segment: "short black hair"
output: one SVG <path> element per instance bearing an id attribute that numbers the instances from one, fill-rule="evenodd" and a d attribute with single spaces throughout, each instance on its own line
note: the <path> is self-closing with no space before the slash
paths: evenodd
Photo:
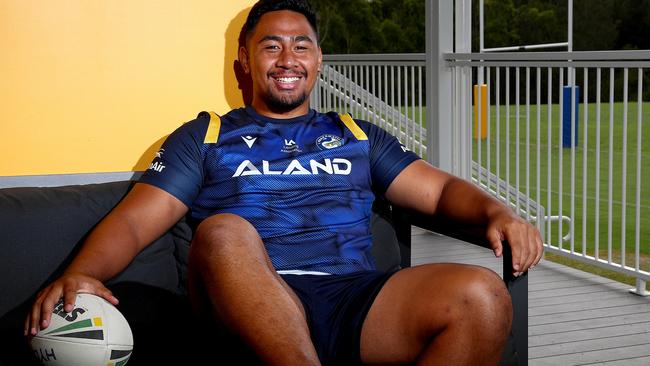
<path id="1" fill-rule="evenodd" d="M 297 12 L 305 16 L 318 37 L 317 19 L 316 14 L 308 0 L 260 0 L 251 9 L 246 20 L 245 27 L 245 33 L 247 37 L 251 35 L 254 29 L 263 15 L 269 12 L 275 11 L 286 10 Z"/>

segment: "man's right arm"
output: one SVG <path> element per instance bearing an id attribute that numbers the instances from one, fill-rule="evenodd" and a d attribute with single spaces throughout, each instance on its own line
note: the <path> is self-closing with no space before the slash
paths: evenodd
<path id="1" fill-rule="evenodd" d="M 25 333 L 36 334 L 39 328 L 46 328 L 49 324 L 52 311 L 56 303 L 63 297 L 65 311 L 72 311 L 77 292 L 93 293 L 116 305 L 118 301 L 102 283 L 123 271 L 139 252 L 170 228 L 188 211 L 188 207 L 174 196 L 159 188 L 148 184 L 137 183 L 129 193 L 100 223 L 88 237 L 79 253 L 61 277 L 40 292 L 25 323 Z"/>

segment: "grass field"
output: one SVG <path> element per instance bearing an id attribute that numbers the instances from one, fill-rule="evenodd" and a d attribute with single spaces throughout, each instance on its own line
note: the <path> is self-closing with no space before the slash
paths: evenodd
<path id="1" fill-rule="evenodd" d="M 578 132 L 578 142 L 575 148 L 561 148 L 559 106 L 551 105 L 551 121 L 549 127 L 548 106 L 540 106 L 540 123 L 537 122 L 537 106 L 530 106 L 528 124 L 526 106 L 520 106 L 518 121 L 516 106 L 510 106 L 508 124 L 506 118 L 507 111 L 504 105 L 497 110 L 493 105 L 490 111 L 490 139 L 479 140 L 473 140 L 473 158 L 487 168 L 489 155 L 490 170 L 495 174 L 498 168 L 500 177 L 543 206 L 553 215 L 563 214 L 572 218 L 573 242 L 562 242 L 559 236 L 569 234 L 570 227 L 564 224 L 560 235 L 560 225 L 556 223 L 544 228 L 546 242 L 594 256 L 598 247 L 598 257 L 608 259 L 607 249 L 612 248 L 612 259 L 619 262 L 623 254 L 622 245 L 624 242 L 626 265 L 634 266 L 635 244 L 639 242 L 641 253 L 650 256 L 650 124 L 650 103 L 644 103 L 642 110 L 642 128 L 639 132 L 636 103 L 629 103 L 627 110 L 627 128 L 623 122 L 624 109 L 622 103 L 616 103 L 611 107 L 607 104 L 601 105 L 599 125 L 595 104 L 588 104 L 585 142 L 584 107 L 580 105 Z M 641 268 L 650 272 L 650 263 L 642 263 Z M 637 206 L 637 188 L 641 202 Z M 640 157 L 640 174 L 636 169 Z M 638 136 L 641 142 L 639 154 L 638 145 Z M 501 144 L 495 144 L 498 136 Z"/>

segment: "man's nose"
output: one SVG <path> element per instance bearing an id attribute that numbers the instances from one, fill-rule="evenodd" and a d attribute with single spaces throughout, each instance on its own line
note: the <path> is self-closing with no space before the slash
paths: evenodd
<path id="1" fill-rule="evenodd" d="M 284 48 L 281 52 L 277 62 L 277 66 L 280 67 L 289 69 L 290 68 L 294 67 L 296 64 L 294 55 L 291 49 L 287 48 Z"/>

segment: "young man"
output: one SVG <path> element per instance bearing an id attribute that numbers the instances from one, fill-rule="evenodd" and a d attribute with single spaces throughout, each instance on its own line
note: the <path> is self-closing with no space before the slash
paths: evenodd
<path id="1" fill-rule="evenodd" d="M 395 138 L 371 124 L 333 113 L 321 114 L 309 109 L 309 97 L 322 61 L 314 15 L 306 0 L 262 0 L 253 7 L 246 23 L 246 43 L 238 55 L 243 68 L 252 77 L 253 97 L 251 105 L 220 117 L 204 112 L 169 136 L 155 160 L 159 169 L 149 170 L 124 200 L 96 228 L 64 275 L 40 293 L 25 327 L 27 333 L 47 326 L 53 305 L 63 296 L 66 309 L 71 309 L 77 291 L 91 292 L 118 303 L 102 282 L 122 271 L 137 253 L 187 213 L 196 228 L 189 261 L 190 294 L 197 309 L 203 309 L 240 336 L 265 363 L 277 365 L 360 364 L 422 364 L 485 365 L 498 363 L 511 323 L 511 301 L 501 279 L 494 273 L 479 267 L 449 264 L 429 264 L 390 273 L 375 272 L 370 250 L 369 220 L 373 198 L 380 194 L 393 203 L 429 214 L 438 213 L 453 219 L 485 224 L 494 253 L 500 255 L 504 238 L 512 247 L 514 268 L 521 274 L 539 261 L 542 253 L 541 239 L 534 228 L 476 187 L 434 168 L 403 148 Z"/>

